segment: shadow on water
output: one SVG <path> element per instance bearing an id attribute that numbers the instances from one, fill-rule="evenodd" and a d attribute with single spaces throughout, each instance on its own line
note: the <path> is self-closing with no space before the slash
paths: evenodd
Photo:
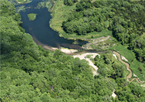
<path id="1" fill-rule="evenodd" d="M 37 41 L 41 42 L 43 44 L 53 47 L 58 47 L 56 48 L 62 47 L 76 49 L 82 49 L 82 47 L 80 47 L 88 42 L 84 41 L 78 41 L 78 44 L 73 44 L 74 40 L 68 40 L 62 37 L 59 37 L 59 36 L 58 32 L 55 31 L 50 28 L 49 23 L 50 19 L 52 18 L 50 14 L 50 13 L 46 7 L 44 8 L 36 9 L 37 6 L 39 2 L 43 1 L 41 0 L 34 0 L 30 3 L 26 4 L 15 5 L 15 7 L 24 6 L 26 6 L 24 7 L 28 9 L 25 9 L 25 13 L 24 11 L 21 11 L 19 12 L 21 16 L 21 21 L 23 22 L 22 26 L 25 30 L 25 32 L 31 34 L 33 38 L 34 36 L 37 40 L 34 40 L 37 44 L 42 45 L 37 42 Z M 29 21 L 29 19 L 27 15 L 28 14 L 30 13 L 34 13 L 37 14 L 36 19 L 33 21 Z"/>

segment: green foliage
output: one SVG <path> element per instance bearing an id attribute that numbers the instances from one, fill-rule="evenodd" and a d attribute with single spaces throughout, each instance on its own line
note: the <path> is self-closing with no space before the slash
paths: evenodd
<path id="1" fill-rule="evenodd" d="M 96 55 L 94 59 L 94 61 L 98 61 L 99 59 L 99 55 Z"/>
<path id="2" fill-rule="evenodd" d="M 79 0 L 64 0 L 64 4 L 70 6 L 71 6 Z"/>
<path id="3" fill-rule="evenodd" d="M 5 102 L 48 102 L 93 102 L 97 101 L 101 102 L 106 101 L 111 102 L 112 100 L 111 96 L 112 92 L 117 86 L 122 86 L 118 88 L 120 90 L 126 81 L 118 79 L 123 77 L 122 72 L 118 68 L 122 68 L 120 64 L 118 63 L 113 64 L 114 60 L 109 53 L 105 55 L 99 59 L 97 57 L 97 61 L 104 62 L 100 66 L 100 75 L 94 78 L 88 64 L 85 60 L 81 61 L 81 60 L 77 58 L 75 60 L 72 56 L 64 55 L 61 51 L 57 50 L 54 52 L 44 50 L 41 46 L 37 46 L 30 35 L 25 33 L 23 29 L 19 26 L 20 24 L 20 15 L 16 13 L 14 7 L 9 2 L 5 0 L 0 1 L 1 25 L 0 33 L 1 39 L 0 46 L 2 50 L 0 55 L 1 61 L 0 79 L 1 81 L 0 85 L 1 87 L 0 101 Z M 138 86 L 130 84 L 130 86 L 123 89 L 124 92 L 117 90 L 119 99 L 120 101 L 124 100 L 131 101 L 142 101 L 144 98 L 144 90 Z M 105 58 L 110 60 L 110 64 L 105 64 Z M 110 78 L 113 74 L 117 79 L 117 81 L 115 82 L 114 78 Z M 129 95 L 132 91 L 134 95 Z M 134 90 L 133 87 L 137 87 Z"/>
<path id="4" fill-rule="evenodd" d="M 114 68 L 115 74 L 114 73 L 115 77 L 121 77 L 121 79 L 124 75 L 124 70 L 125 70 L 124 66 L 120 65 L 115 62 L 115 63 L 112 64 L 113 70 Z"/>
<path id="5" fill-rule="evenodd" d="M 133 50 L 135 52 L 136 56 L 139 61 L 144 62 L 145 60 L 145 36 L 144 35 L 140 37 L 135 38 L 137 39 L 132 40 L 132 42 L 130 44 L 129 48 Z"/>
<path id="6" fill-rule="evenodd" d="M 80 0 L 80 2 L 77 2 L 76 5 L 76 9 L 71 11 L 70 10 L 71 14 L 68 15 L 68 19 L 63 22 L 62 25 L 63 30 L 71 37 L 75 34 L 75 36 L 81 35 L 86 35 L 86 36 L 94 32 L 100 32 L 103 30 L 111 30 L 113 35 L 117 40 L 121 42 L 122 45 L 127 44 L 129 44 L 131 50 L 132 48 L 136 54 L 136 56 L 139 61 L 143 62 L 145 61 L 144 54 L 145 51 L 144 48 L 145 41 L 143 35 L 144 37 L 145 27 L 145 18 L 144 20 L 145 12 L 145 2 L 143 1 L 139 1 L 133 2 L 129 1 L 115 0 L 108 1 L 104 0 L 99 0 L 92 2 L 90 1 L 92 0 Z M 105 24 L 108 20 L 109 24 L 107 25 Z M 96 35 L 99 33 L 95 33 Z M 141 51 L 140 49 L 141 47 Z"/>
<path id="7" fill-rule="evenodd" d="M 135 53 L 131 50 L 127 49 L 128 47 L 129 46 L 124 46 L 120 44 L 117 44 L 111 48 L 114 50 L 119 51 L 119 53 L 127 59 L 129 64 L 130 64 L 130 67 L 134 74 L 138 76 L 137 77 L 141 80 L 145 80 L 145 77 L 143 75 L 145 74 L 141 74 L 141 73 L 138 68 L 140 67 L 142 69 L 142 73 L 145 73 L 145 67 L 144 67 L 142 62 L 139 62 L 136 58 L 136 57 Z M 143 51 L 141 49 L 138 51 Z"/>

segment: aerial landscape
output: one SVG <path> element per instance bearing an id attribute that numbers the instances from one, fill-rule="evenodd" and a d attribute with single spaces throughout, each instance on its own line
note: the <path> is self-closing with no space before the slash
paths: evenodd
<path id="1" fill-rule="evenodd" d="M 0 46 L 1 50 L 0 55 L 0 62 L 1 66 L 0 75 L 0 102 L 145 102 L 145 0 L 0 0 Z"/>

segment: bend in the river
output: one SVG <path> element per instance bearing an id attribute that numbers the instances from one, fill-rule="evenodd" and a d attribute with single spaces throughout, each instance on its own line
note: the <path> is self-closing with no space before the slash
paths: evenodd
<path id="1" fill-rule="evenodd" d="M 88 41 L 83 41 L 77 40 L 78 44 L 74 44 L 72 43 L 76 40 L 69 40 L 59 36 L 58 32 L 57 32 L 50 28 L 49 22 L 52 17 L 51 17 L 50 13 L 46 7 L 38 9 L 37 7 L 39 2 L 42 2 L 42 0 L 33 0 L 32 2 L 25 4 L 23 4 L 15 5 L 16 8 L 18 8 L 22 6 L 25 6 L 25 11 L 21 11 L 19 12 L 21 16 L 22 26 L 25 30 L 25 32 L 31 34 L 34 40 L 37 44 L 42 46 L 43 48 L 43 45 L 41 44 L 43 44 L 48 47 L 53 47 L 58 48 L 63 47 L 71 49 L 82 49 L 82 45 L 86 44 L 87 42 Z M 37 14 L 36 19 L 32 21 L 29 21 L 29 19 L 27 15 L 31 13 L 33 13 Z M 39 43 L 40 42 L 42 43 Z"/>

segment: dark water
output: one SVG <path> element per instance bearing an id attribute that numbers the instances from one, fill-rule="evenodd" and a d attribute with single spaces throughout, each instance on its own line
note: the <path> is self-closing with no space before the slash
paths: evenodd
<path id="1" fill-rule="evenodd" d="M 38 45 L 37 41 L 41 42 L 43 44 L 53 47 L 64 47 L 68 48 L 81 49 L 81 47 L 82 45 L 88 43 L 85 41 L 78 41 L 78 44 L 71 44 L 75 41 L 73 40 L 69 40 L 62 38 L 64 37 L 59 37 L 58 32 L 55 31 L 50 28 L 49 23 L 50 19 L 52 18 L 50 14 L 50 13 L 47 8 L 44 8 L 36 9 L 37 4 L 43 0 L 34 0 L 30 3 L 26 4 L 15 5 L 15 7 L 18 7 L 24 5 L 26 9 L 25 12 L 21 11 L 19 12 L 21 16 L 21 21 L 23 22 L 22 26 L 25 30 L 25 32 L 30 34 L 37 40 L 34 40 Z M 30 13 L 36 13 L 37 15 L 35 20 L 33 21 L 29 21 L 29 19 L 27 15 L 28 14 Z"/>

